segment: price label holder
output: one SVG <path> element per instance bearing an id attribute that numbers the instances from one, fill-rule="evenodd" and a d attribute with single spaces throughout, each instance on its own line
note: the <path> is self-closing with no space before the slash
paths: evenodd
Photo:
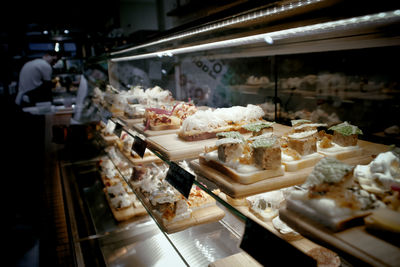
<path id="1" fill-rule="evenodd" d="M 259 224 L 248 218 L 246 219 L 245 231 L 240 244 L 240 248 L 246 252 L 261 264 L 265 266 L 294 266 L 298 265 L 307 266 L 317 266 L 317 262 L 312 258 L 296 248 L 286 241 L 280 238 Z"/>
<path id="2" fill-rule="evenodd" d="M 188 198 L 195 178 L 195 176 L 188 172 L 177 164 L 173 162 L 170 162 L 170 164 L 169 169 L 167 173 L 166 180 L 176 189 L 186 198 Z"/>
<path id="3" fill-rule="evenodd" d="M 147 147 L 147 142 L 138 136 L 137 135 L 133 135 L 134 141 L 132 145 L 132 150 L 136 152 L 142 159 L 144 155 Z"/>
<path id="4" fill-rule="evenodd" d="M 123 130 L 123 125 L 118 122 L 115 122 L 115 125 L 114 134 L 119 137 L 121 136 L 122 128 Z"/>

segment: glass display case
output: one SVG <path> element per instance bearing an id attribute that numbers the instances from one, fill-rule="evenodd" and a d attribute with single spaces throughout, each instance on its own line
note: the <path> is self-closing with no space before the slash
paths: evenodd
<path id="1" fill-rule="evenodd" d="M 86 261 L 85 248 L 90 247 L 89 259 L 101 255 L 101 262 L 108 266 L 127 265 L 165 265 L 214 266 L 238 264 L 286 264 L 301 262 L 307 265 L 322 264 L 322 258 L 327 257 L 332 265 L 395 265 L 400 251 L 398 244 L 369 234 L 365 231 L 349 237 L 343 232 L 329 232 L 316 230 L 300 219 L 294 223 L 285 212 L 281 218 L 303 236 L 291 239 L 269 220 L 264 220 L 250 211 L 251 198 L 259 194 L 301 185 L 312 171 L 316 162 L 297 172 L 286 171 L 275 179 L 266 179 L 242 183 L 221 178 L 216 169 L 205 167 L 198 158 L 205 148 L 215 146 L 216 138 L 189 142 L 180 140 L 177 135 L 179 128 L 166 131 L 149 131 L 143 120 L 126 111 L 128 106 L 138 104 L 138 97 L 129 96 L 129 92 L 158 87 L 169 92 L 174 101 L 183 101 L 204 110 L 212 110 L 251 105 L 261 108 L 264 120 L 274 122 L 274 134 L 283 135 L 290 130 L 292 120 L 304 119 L 330 127 L 346 121 L 361 128 L 363 133 L 359 141 L 364 153 L 343 160 L 349 165 L 369 164 L 378 154 L 388 151 L 391 144 L 399 145 L 400 137 L 399 122 L 395 114 L 399 112 L 400 84 L 398 72 L 394 65 L 399 56 L 400 40 L 399 36 L 400 10 L 395 4 L 384 2 L 380 5 L 358 2 L 309 0 L 305 1 L 278 1 L 223 19 L 171 34 L 145 44 L 110 53 L 108 60 L 108 85 L 95 90 L 93 100 L 97 106 L 104 128 L 97 133 L 105 149 L 96 161 L 67 165 L 62 168 L 67 195 L 78 195 L 70 198 L 70 203 L 82 200 L 69 210 L 73 217 L 82 216 L 85 235 L 79 232 L 78 226 L 72 231 L 75 236 L 75 248 L 82 263 Z M 168 171 L 166 179 L 182 194 L 188 178 L 190 186 L 210 194 L 223 215 L 205 219 L 199 215 L 195 221 L 184 226 L 165 225 L 149 201 L 149 197 L 135 183 L 132 172 L 138 172 L 138 166 L 155 166 L 164 165 Z M 103 161 L 108 157 L 124 182 L 135 194 L 147 212 L 126 221 L 118 222 L 108 206 L 99 169 L 99 160 Z M 175 109 L 176 103 L 170 106 L 156 101 L 153 96 L 151 109 Z M 383 249 L 366 248 L 356 241 L 378 242 Z M 124 134 L 135 140 L 128 147 L 128 155 L 123 154 Z M 132 160 L 131 150 L 145 155 Z M 126 95 L 124 103 L 119 103 L 117 95 Z M 151 160 L 143 162 L 148 156 L 151 152 Z"/>

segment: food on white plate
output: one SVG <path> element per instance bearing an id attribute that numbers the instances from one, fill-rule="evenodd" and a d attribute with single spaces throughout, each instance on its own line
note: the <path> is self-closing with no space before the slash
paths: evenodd
<path id="1" fill-rule="evenodd" d="M 375 196 L 360 188 L 356 183 L 353 174 L 354 167 L 346 164 L 334 158 L 327 157 L 320 160 L 316 165 L 304 184 L 297 190 L 292 190 L 290 195 L 286 200 L 288 209 L 305 216 L 309 219 L 326 227 L 334 231 L 338 231 L 346 228 L 349 224 L 360 223 L 357 219 L 362 218 L 370 214 L 373 209 L 384 206 L 384 203 L 378 200 Z"/>
<path id="2" fill-rule="evenodd" d="M 326 156 L 330 156 L 339 159 L 344 159 L 361 155 L 363 150 L 358 145 L 358 135 L 362 134 L 362 132 L 357 126 L 349 124 L 348 121 L 340 124 L 333 126 L 328 129 L 334 131 L 333 135 L 328 134 L 324 133 L 321 135 L 321 139 L 318 143 L 318 152 Z"/>
<path id="3" fill-rule="evenodd" d="M 372 161 L 367 165 L 357 165 L 354 171 L 354 175 L 357 180 L 362 188 L 367 191 L 373 193 L 381 195 L 385 194 L 387 192 L 391 191 L 392 185 L 400 187 L 400 158 L 392 152 L 388 150 L 388 152 L 381 153 Z"/>
<path id="4" fill-rule="evenodd" d="M 179 132 L 178 131 L 178 136 L 184 140 L 189 141 L 203 140 L 204 139 L 215 138 L 217 133 L 231 131 L 238 131 L 242 133 L 247 132 L 242 126 L 251 122 L 261 121 L 264 115 L 264 111 L 258 106 L 249 104 L 245 107 L 241 106 L 235 106 L 228 108 L 219 108 L 212 110 L 211 109 L 198 111 L 194 114 L 186 118 L 183 122 Z"/>
<path id="5" fill-rule="evenodd" d="M 285 170 L 290 172 L 309 167 L 313 166 L 317 162 L 323 157 L 321 154 L 317 153 L 317 145 L 318 131 L 316 129 L 312 130 L 299 132 L 293 132 L 286 135 L 281 138 L 282 154 L 282 162 L 285 166 Z"/>
<path id="6" fill-rule="evenodd" d="M 204 153 L 200 154 L 199 159 L 200 164 L 213 168 L 225 175 L 243 184 L 248 184 L 272 177 L 280 176 L 284 174 L 284 168 L 281 163 L 281 150 L 280 145 L 276 136 L 270 134 L 266 134 L 250 138 L 246 140 L 237 132 L 233 132 L 229 134 L 219 134 L 215 146 L 206 148 Z"/>

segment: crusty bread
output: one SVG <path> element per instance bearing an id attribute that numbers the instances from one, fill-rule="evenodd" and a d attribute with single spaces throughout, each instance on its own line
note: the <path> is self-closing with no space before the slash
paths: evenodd
<path id="1" fill-rule="evenodd" d="M 282 164 L 285 165 L 285 171 L 292 172 L 309 167 L 314 166 L 318 161 L 324 157 L 324 156 L 318 153 L 315 153 L 308 155 L 305 157 L 303 157 L 299 160 L 290 161 L 286 161 L 282 160 Z"/>
<path id="2" fill-rule="evenodd" d="M 282 165 L 280 168 L 273 170 L 262 170 L 254 172 L 248 173 L 239 173 L 234 169 L 222 163 L 222 162 L 210 159 L 211 160 L 206 160 L 203 155 L 199 155 L 199 163 L 210 167 L 229 177 L 238 182 L 244 184 L 251 184 L 265 179 L 284 175 L 284 168 Z"/>

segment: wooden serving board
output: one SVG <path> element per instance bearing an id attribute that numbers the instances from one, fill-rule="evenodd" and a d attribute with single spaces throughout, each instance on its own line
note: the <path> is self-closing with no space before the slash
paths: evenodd
<path id="1" fill-rule="evenodd" d="M 130 155 L 121 151 L 121 152 L 132 164 L 137 165 L 144 165 L 149 164 L 153 162 L 155 163 L 159 163 L 163 162 L 160 158 L 152 153 L 149 155 L 147 156 L 146 154 L 143 158 L 139 157 L 133 157 Z"/>
<path id="2" fill-rule="evenodd" d="M 283 176 L 274 177 L 263 180 L 250 184 L 242 184 L 235 181 L 229 177 L 221 173 L 214 169 L 204 165 L 200 165 L 199 161 L 197 158 L 196 160 L 192 160 L 189 164 L 192 169 L 197 173 L 204 177 L 213 182 L 218 186 L 220 190 L 228 195 L 233 198 L 241 198 L 249 196 L 256 194 L 274 190 L 291 186 L 296 185 L 303 183 L 308 176 L 311 171 L 312 171 L 312 167 L 300 170 L 296 172 L 285 172 Z"/>
<path id="3" fill-rule="evenodd" d="M 163 231 L 169 234 L 178 232 L 197 225 L 209 223 L 219 221 L 225 216 L 225 212 L 220 208 L 216 205 L 212 205 L 207 207 L 194 210 L 189 218 L 185 219 L 169 224 L 165 224 L 162 218 L 153 213 L 153 217 L 156 219 L 158 224 L 159 224 Z M 152 210 L 152 207 L 150 203 L 138 189 L 134 190 L 139 198 L 140 197 L 143 201 L 144 205 L 146 205 L 147 210 Z"/>
<path id="4" fill-rule="evenodd" d="M 324 227 L 295 212 L 282 208 L 279 212 L 281 219 L 287 223 L 291 227 L 303 235 L 320 241 L 335 249 L 352 256 L 372 266 L 400 266 L 400 248 L 377 237 L 367 232 L 364 226 L 359 226 L 347 229 L 343 231 L 335 233 Z"/>
<path id="5" fill-rule="evenodd" d="M 199 163 L 199 160 L 194 160 L 190 162 L 190 164 L 194 171 L 216 184 L 220 189 L 222 191 L 233 198 L 241 198 L 259 193 L 266 192 L 278 189 L 301 184 L 303 183 L 314 168 L 313 166 L 292 172 L 285 172 L 283 176 L 274 177 L 259 181 L 252 184 L 247 184 L 247 185 L 239 183 L 231 178 L 214 169 Z M 378 144 L 365 141 L 359 140 L 359 145 L 362 149 L 362 156 L 354 157 L 342 160 L 344 162 L 351 165 L 365 165 L 370 163 L 377 154 L 388 151 L 389 147 L 385 145 Z"/>
<path id="6" fill-rule="evenodd" d="M 153 136 L 166 135 L 171 134 L 175 134 L 179 131 L 179 127 L 178 129 L 158 130 L 153 130 L 147 129 L 149 130 L 144 131 L 145 127 L 143 124 L 143 122 L 139 122 L 139 123 L 132 124 L 131 128 L 132 127 L 135 130 L 147 137 Z"/>
<path id="7" fill-rule="evenodd" d="M 177 134 L 169 134 L 167 135 L 155 136 L 149 137 L 146 139 L 151 148 L 153 148 L 158 151 L 166 157 L 171 160 L 176 160 L 191 159 L 198 158 L 199 154 L 204 152 L 204 146 L 211 146 L 215 145 L 216 138 L 197 141 L 185 141 L 179 138 Z"/>

